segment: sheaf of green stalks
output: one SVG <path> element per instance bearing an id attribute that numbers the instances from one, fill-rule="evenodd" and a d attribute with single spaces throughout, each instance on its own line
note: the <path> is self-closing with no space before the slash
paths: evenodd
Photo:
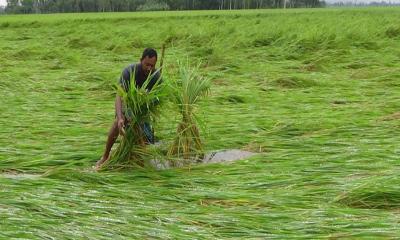
<path id="1" fill-rule="evenodd" d="M 168 155 L 177 157 L 178 159 L 182 158 L 188 160 L 191 158 L 197 158 L 202 156 L 204 152 L 204 147 L 200 135 L 198 124 L 196 118 L 196 112 L 197 104 L 201 98 L 205 97 L 210 92 L 210 80 L 200 74 L 199 69 L 200 64 L 191 68 L 188 63 L 185 64 L 179 63 L 179 78 L 176 82 L 176 88 L 174 100 L 178 107 L 181 115 L 181 119 L 177 127 L 176 135 L 168 152 Z"/>
<path id="2" fill-rule="evenodd" d="M 126 91 L 121 85 L 116 85 L 117 94 L 122 97 L 124 113 L 128 119 L 125 129 L 125 135 L 120 138 L 120 142 L 118 146 L 112 154 L 110 160 L 101 169 L 112 168 L 124 168 L 138 166 L 144 166 L 144 158 L 150 154 L 146 150 L 146 142 L 147 140 L 143 130 L 143 123 L 151 123 L 159 116 L 159 105 L 161 100 L 166 94 L 165 83 L 161 84 L 161 75 L 150 91 L 147 90 L 147 86 L 150 84 L 152 77 L 156 75 L 159 70 L 153 73 L 154 74 L 149 75 L 144 83 L 140 88 L 135 85 L 135 71 L 130 73 L 131 79 L 129 91 Z"/>

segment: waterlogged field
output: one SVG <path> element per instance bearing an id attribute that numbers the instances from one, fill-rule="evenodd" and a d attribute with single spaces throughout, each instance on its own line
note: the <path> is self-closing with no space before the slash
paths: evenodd
<path id="1" fill-rule="evenodd" d="M 400 237 L 400 181 L 399 177 L 400 129 L 400 8 L 360 9 L 276 10 L 219 12 L 213 11 L 195 12 L 43 15 L 37 16 L 0 16 L 0 239 L 104 239 L 143 238 L 147 239 L 300 238 L 347 238 L 392 239 Z M 212 80 L 212 92 L 209 98 L 201 102 L 199 114 L 205 121 L 203 134 L 207 150 L 238 148 L 260 153 L 254 157 L 228 164 L 205 165 L 159 171 L 148 169 L 120 172 L 92 172 L 91 167 L 101 156 L 109 127 L 114 117 L 114 93 L 112 86 L 125 66 L 137 60 L 145 46 L 159 48 L 167 41 L 165 72 L 171 79 L 176 73 L 176 61 L 202 62 L 202 72 Z M 178 115 L 167 105 L 156 129 L 159 138 L 167 142 L 173 139 Z"/>

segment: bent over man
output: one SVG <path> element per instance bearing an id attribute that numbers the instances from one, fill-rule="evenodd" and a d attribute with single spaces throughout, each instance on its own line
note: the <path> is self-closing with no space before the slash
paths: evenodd
<path id="1" fill-rule="evenodd" d="M 153 88 L 157 81 L 160 81 L 160 73 L 156 71 L 155 67 L 157 62 L 157 52 L 151 48 L 146 48 L 143 53 L 139 63 L 135 63 L 128 66 L 124 69 L 121 75 L 119 82 L 121 86 L 125 91 L 129 91 L 131 83 L 131 73 L 134 73 L 134 78 L 132 82 L 134 82 L 136 87 L 140 88 L 145 82 L 151 74 L 155 72 L 146 88 L 149 92 Z M 114 143 L 119 135 L 124 135 L 125 133 L 124 127 L 129 123 L 130 118 L 129 113 L 123 106 L 121 97 L 117 95 L 116 97 L 115 106 L 116 117 L 114 122 L 109 132 L 106 144 L 104 153 L 102 157 L 96 164 L 96 168 L 99 169 L 103 164 L 109 160 L 110 156 L 110 152 Z M 151 128 L 149 124 L 145 124 L 143 127 L 144 132 L 149 143 L 154 143 L 154 137 Z"/>

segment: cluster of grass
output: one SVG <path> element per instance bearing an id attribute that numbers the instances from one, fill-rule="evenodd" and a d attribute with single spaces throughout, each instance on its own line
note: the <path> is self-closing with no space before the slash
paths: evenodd
<path id="1" fill-rule="evenodd" d="M 194 159 L 198 160 L 204 156 L 204 149 L 200 134 L 198 121 L 195 114 L 197 105 L 202 97 L 208 94 L 210 87 L 210 83 L 208 79 L 199 75 L 199 66 L 195 67 L 190 67 L 188 63 L 186 65 L 182 64 L 179 64 L 179 78 L 174 87 L 175 91 L 174 103 L 178 105 L 181 116 L 181 119 L 177 126 L 176 136 L 173 141 L 168 152 L 168 155 L 177 159 L 182 159 L 190 161 Z"/>
<path id="2" fill-rule="evenodd" d="M 399 86 L 400 53 L 398 8 L 341 9 L 177 12 L 163 13 L 70 14 L 29 16 L 0 16 L 0 172 L 0 238 L 154 238 L 168 239 L 207 238 L 383 238 L 399 238 L 398 183 L 397 179 L 399 146 Z M 262 153 L 250 159 L 227 165 L 211 165 L 156 171 L 136 171 L 105 173 L 95 173 L 89 170 L 99 158 L 103 150 L 107 132 L 114 118 L 115 93 L 112 88 L 124 67 L 139 58 L 144 47 L 160 48 L 168 42 L 164 68 L 173 76 L 178 76 L 177 60 L 201 61 L 200 72 L 213 83 L 209 99 L 200 102 L 198 116 L 206 119 L 205 151 L 229 148 L 239 148 Z M 166 105 L 165 113 L 155 125 L 156 134 L 162 141 L 173 142 L 181 116 Z"/>
<path id="3" fill-rule="evenodd" d="M 171 81 L 162 81 L 161 72 L 161 68 L 150 75 L 141 87 L 134 87 L 133 81 L 129 85 L 133 87 L 116 85 L 117 91 L 117 95 L 121 97 L 127 117 L 127 126 L 122 135 L 120 136 L 121 140 L 118 146 L 111 155 L 111 159 L 104 164 L 101 169 L 117 168 L 118 169 L 130 168 L 139 166 L 143 167 L 150 164 L 150 162 L 162 157 L 164 163 L 170 165 L 180 166 L 200 160 L 204 157 L 204 152 L 197 120 L 196 121 L 195 111 L 200 98 L 207 94 L 210 88 L 210 82 L 199 74 L 199 66 L 195 67 L 191 67 L 188 62 L 186 65 L 179 63 L 179 78 Z M 146 123 L 150 127 L 156 121 L 160 114 L 160 99 L 167 100 L 172 98 L 172 103 L 176 105 L 181 115 L 181 119 L 177 127 L 176 135 L 169 147 L 168 153 L 164 155 L 161 154 L 160 148 L 155 147 L 148 149 L 145 145 L 154 144 L 154 139 L 148 139 L 144 127 Z M 149 91 L 148 87 L 152 80 L 157 74 L 160 74 L 160 79 Z M 135 79 L 135 72 L 130 72 L 130 79 Z"/>
<path id="4" fill-rule="evenodd" d="M 101 168 L 110 168 L 110 166 L 114 168 L 131 168 L 135 166 L 144 166 L 144 156 L 149 154 L 146 150 L 146 146 L 149 142 L 144 129 L 144 124 L 150 124 L 155 121 L 158 115 L 158 107 L 161 98 L 167 97 L 165 84 L 155 83 L 151 91 L 147 91 L 151 80 L 159 71 L 157 71 L 150 75 L 148 77 L 141 87 L 136 87 L 134 82 L 136 67 L 130 75 L 130 87 L 117 85 L 117 94 L 121 97 L 128 119 L 126 130 L 121 138 L 121 141 L 116 150 L 112 154 L 111 159 Z"/>
<path id="5" fill-rule="evenodd" d="M 365 182 L 365 179 L 362 183 L 354 184 L 352 189 L 348 190 L 339 196 L 338 195 L 337 201 L 345 205 L 356 208 L 373 209 L 392 209 L 396 210 L 400 209 L 400 199 L 399 178 L 394 174 L 386 174 L 384 177 L 380 176 L 368 178 Z"/>

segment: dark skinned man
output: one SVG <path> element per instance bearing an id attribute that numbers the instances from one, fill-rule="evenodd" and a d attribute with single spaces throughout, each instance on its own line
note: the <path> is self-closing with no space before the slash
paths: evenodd
<path id="1" fill-rule="evenodd" d="M 124 69 L 121 75 L 119 83 L 124 90 L 126 91 L 130 90 L 131 76 L 135 78 L 131 81 L 135 83 L 135 87 L 142 87 L 148 77 L 152 75 L 149 83 L 146 88 L 149 92 L 156 83 L 156 82 L 160 80 L 160 73 L 156 71 L 155 67 L 157 62 L 157 52 L 151 48 L 146 48 L 143 53 L 139 63 L 135 63 L 130 65 Z M 117 95 L 115 103 L 116 118 L 109 132 L 104 153 L 102 157 L 96 164 L 96 169 L 99 169 L 105 163 L 109 160 L 112 147 L 116 140 L 119 135 L 124 135 L 125 131 L 124 129 L 127 124 L 129 124 L 129 112 L 124 108 L 123 103 L 121 97 Z M 151 128 L 148 124 L 143 126 L 145 134 L 149 143 L 154 143 L 154 137 L 152 133 Z"/>

